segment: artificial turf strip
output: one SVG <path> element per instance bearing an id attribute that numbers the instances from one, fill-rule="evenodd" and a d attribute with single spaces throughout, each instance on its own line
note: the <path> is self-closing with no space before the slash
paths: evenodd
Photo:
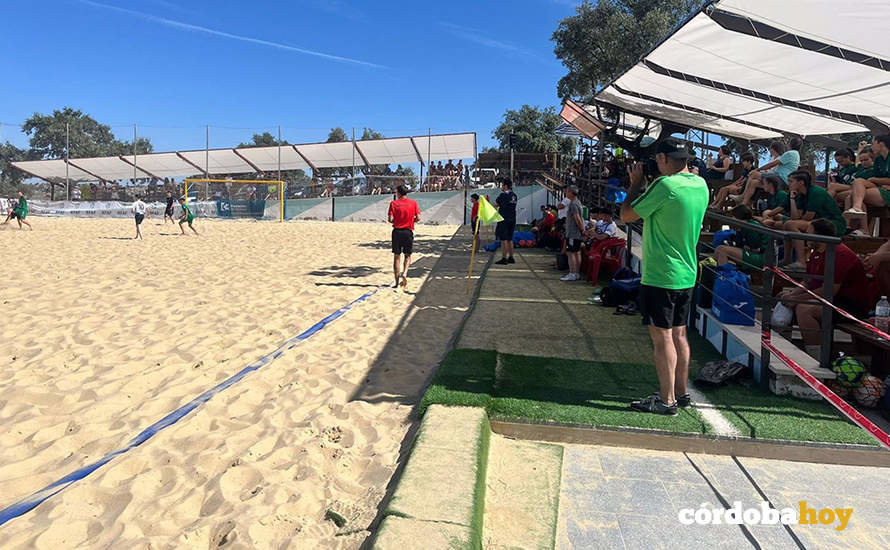
<path id="1" fill-rule="evenodd" d="M 603 427 L 630 427 L 655 429 L 685 433 L 708 433 L 707 427 L 693 409 L 681 412 L 676 418 L 635 412 L 628 408 L 628 402 L 652 392 L 657 386 L 657 379 L 652 365 L 619 363 L 603 363 L 501 354 L 501 366 L 497 370 L 497 354 L 493 351 L 459 349 L 451 352 L 442 364 L 421 403 L 421 411 L 433 403 L 484 407 L 493 418 L 544 423 L 555 422 Z M 813 401 L 775 395 L 757 387 L 732 384 L 718 388 L 699 388 L 744 436 L 765 439 L 875 445 L 873 438 L 840 415 L 826 401 Z M 696 333 L 688 335 L 693 354 L 692 377 L 700 364 L 721 358 L 710 344 Z"/>
<path id="2" fill-rule="evenodd" d="M 814 401 L 785 396 L 777 396 L 766 389 L 758 388 L 752 379 L 741 384 L 731 384 L 721 387 L 696 386 L 739 431 L 742 435 L 758 439 L 781 439 L 797 441 L 812 441 L 847 444 L 879 445 L 873 437 L 841 415 L 834 407 L 824 400 Z M 693 357 L 699 359 L 691 365 L 691 379 L 697 373 L 698 367 L 706 362 L 723 359 L 713 346 L 697 332 L 689 332 L 688 337 Z"/>

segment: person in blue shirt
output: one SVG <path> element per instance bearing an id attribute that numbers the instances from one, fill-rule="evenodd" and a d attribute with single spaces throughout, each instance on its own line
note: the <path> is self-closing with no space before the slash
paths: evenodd
<path id="1" fill-rule="evenodd" d="M 751 207 L 755 192 L 762 187 L 762 179 L 766 174 L 773 173 L 780 177 L 784 184 L 787 185 L 789 175 L 798 170 L 800 163 L 800 150 L 803 144 L 801 138 L 791 138 L 790 148 L 786 149 L 784 141 L 773 141 L 769 148 L 773 159 L 759 169 L 751 172 L 748 179 L 748 185 L 743 196 L 742 204 Z"/>

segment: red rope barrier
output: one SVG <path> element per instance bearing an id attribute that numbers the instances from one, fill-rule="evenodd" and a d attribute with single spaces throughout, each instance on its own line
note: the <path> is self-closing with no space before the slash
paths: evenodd
<path id="1" fill-rule="evenodd" d="M 845 401 L 833 392 L 812 375 L 772 345 L 769 332 L 762 331 L 762 344 L 790 368 L 808 385 L 853 422 L 876 438 L 885 448 L 890 449 L 890 435 L 885 432 Z"/>

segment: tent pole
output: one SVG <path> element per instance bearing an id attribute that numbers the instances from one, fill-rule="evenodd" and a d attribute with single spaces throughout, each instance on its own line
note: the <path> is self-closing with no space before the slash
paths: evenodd
<path id="1" fill-rule="evenodd" d="M 280 205 L 281 203 L 280 221 L 284 221 L 285 213 L 285 198 L 286 194 L 284 188 L 284 184 L 281 175 L 281 148 L 282 144 L 281 131 L 281 126 L 278 124 L 278 178 L 279 182 L 278 184 L 280 192 Z"/>
<path id="2" fill-rule="evenodd" d="M 355 172 L 354 174 L 355 166 L 355 129 L 353 126 L 352 131 L 352 162 L 351 171 L 352 185 L 355 186 Z"/>
<path id="3" fill-rule="evenodd" d="M 428 148 L 427 169 L 428 179 L 429 181 L 429 177 L 431 162 L 431 128 L 428 128 Z"/>
<path id="4" fill-rule="evenodd" d="M 206 132 L 205 139 L 205 179 L 209 179 L 209 141 L 210 137 L 209 130 L 209 125 L 206 125 L 205 132 Z M 207 193 L 207 188 L 209 184 L 205 184 L 205 196 Z"/>
<path id="5" fill-rule="evenodd" d="M 134 174 L 133 183 L 135 187 L 137 175 L 137 125 L 138 124 L 134 123 L 134 139 L 133 144 L 134 170 Z"/>

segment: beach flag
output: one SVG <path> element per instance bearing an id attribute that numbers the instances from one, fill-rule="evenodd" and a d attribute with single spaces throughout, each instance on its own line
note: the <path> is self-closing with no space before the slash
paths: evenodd
<path id="1" fill-rule="evenodd" d="M 478 217 L 479 221 L 484 225 L 488 225 L 505 220 L 497 211 L 491 203 L 485 197 L 484 199 L 480 198 L 479 202 Z"/>

